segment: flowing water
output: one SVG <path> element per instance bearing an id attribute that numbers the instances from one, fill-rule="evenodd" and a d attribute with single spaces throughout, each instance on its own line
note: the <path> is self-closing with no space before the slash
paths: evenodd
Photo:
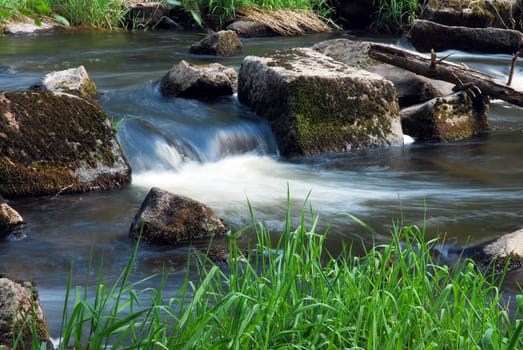
<path id="1" fill-rule="evenodd" d="M 493 101 L 489 118 L 491 131 L 488 136 L 453 143 L 411 144 L 399 147 L 290 159 L 280 157 L 268 124 L 239 103 L 236 97 L 204 101 L 160 97 L 156 83 L 171 67 L 182 59 L 195 63 L 217 62 L 238 69 L 243 57 L 220 58 L 187 54 L 189 45 L 201 37 L 200 33 L 158 32 L 59 34 L 30 37 L 0 37 L 0 90 L 19 90 L 27 88 L 48 72 L 84 65 L 102 93 L 101 103 L 113 121 L 121 121 L 118 136 L 133 170 L 133 184 L 124 189 L 106 192 L 17 199 L 10 203 L 27 221 L 24 237 L 0 242 L 0 272 L 17 279 L 34 279 L 53 334 L 57 336 L 63 307 L 64 291 L 69 273 L 73 271 L 74 283 L 83 283 L 97 274 L 87 270 L 90 264 L 96 272 L 102 259 L 104 277 L 111 282 L 121 271 L 133 249 L 133 243 L 127 237 L 128 227 L 148 191 L 153 185 L 209 204 L 234 230 L 250 223 L 248 201 L 254 207 L 256 215 L 276 236 L 283 227 L 289 191 L 294 220 L 298 221 L 302 208 L 312 208 L 320 218 L 321 230 L 330 227 L 328 245 L 333 251 L 339 248 L 341 242 L 387 242 L 393 219 L 401 219 L 408 224 L 427 225 L 429 237 L 444 235 L 450 244 L 464 245 L 477 243 L 523 227 L 523 109 L 498 101 Z M 134 273 L 138 279 L 166 269 L 172 275 L 168 288 L 176 288 L 184 274 L 188 249 L 142 246 Z M 298 46 L 309 46 L 330 36 L 316 35 L 297 38 L 244 39 L 244 54 L 262 54 L 272 50 Z M 456 52 L 451 59 L 506 79 L 511 58 L 507 55 L 473 55 Z M 511 291 L 523 277 L 518 271 L 509 276 L 507 287 Z M 346 213 L 355 215 L 373 227 L 370 231 L 351 221 Z M 246 246 L 253 241 L 252 235 L 246 234 L 239 239 Z M 518 67 L 515 83 L 523 83 L 523 72 Z"/>

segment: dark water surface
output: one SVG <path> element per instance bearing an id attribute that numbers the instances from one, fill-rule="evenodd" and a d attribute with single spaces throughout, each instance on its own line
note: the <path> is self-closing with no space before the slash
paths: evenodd
<path id="1" fill-rule="evenodd" d="M 411 144 L 400 147 L 294 159 L 281 159 L 268 125 L 239 103 L 235 97 L 204 102 L 193 100 L 161 98 L 155 84 L 173 65 L 184 59 L 192 63 L 218 62 L 238 69 L 243 57 L 223 58 L 194 56 L 187 53 L 189 45 L 202 36 L 198 33 L 156 32 L 135 33 L 71 34 L 44 35 L 33 37 L 0 37 L 0 90 L 19 90 L 27 88 L 48 72 L 84 65 L 103 95 L 101 102 L 114 122 L 124 117 L 118 135 L 133 170 L 133 184 L 127 188 L 109 192 L 17 199 L 10 203 L 27 221 L 24 238 L 0 241 L 0 271 L 14 278 L 35 280 L 54 336 L 58 333 L 67 278 L 73 268 L 76 283 L 85 283 L 91 254 L 95 272 L 103 258 L 104 275 L 110 282 L 120 273 L 133 249 L 133 243 L 126 237 L 130 224 L 148 190 L 155 186 L 199 200 L 211 206 L 235 229 L 250 223 L 247 200 L 254 206 L 257 217 L 276 235 L 283 227 L 288 187 L 296 222 L 306 199 L 319 216 L 322 227 L 331 226 L 328 244 L 335 251 L 341 242 L 386 242 L 394 219 L 402 218 L 408 224 L 422 225 L 425 217 L 430 238 L 442 233 L 451 244 L 473 244 L 523 227 L 523 109 L 498 101 L 492 102 L 490 117 L 491 133 L 485 137 L 445 144 Z M 135 271 L 137 279 L 159 272 L 165 267 L 173 276 L 168 288 L 175 289 L 184 275 L 187 249 L 146 247 L 140 250 Z M 244 54 L 261 54 L 274 49 L 311 45 L 329 37 L 316 35 L 297 38 L 244 39 Z M 472 55 L 456 52 L 451 59 L 506 79 L 511 58 L 507 55 Z M 352 213 L 371 225 L 376 232 L 371 233 L 351 222 L 345 213 Z M 508 288 L 512 291 L 523 276 L 518 271 L 509 276 Z M 523 72 L 518 68 L 514 84 L 523 84 Z M 245 246 L 253 241 L 253 237 L 247 234 L 240 239 Z"/>

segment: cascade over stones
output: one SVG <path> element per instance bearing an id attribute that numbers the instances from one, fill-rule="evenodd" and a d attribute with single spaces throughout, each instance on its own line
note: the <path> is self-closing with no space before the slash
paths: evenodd
<path id="1" fill-rule="evenodd" d="M 308 48 L 298 48 L 285 51 L 278 51 L 263 57 L 247 56 L 241 65 L 238 84 L 238 97 L 241 102 L 249 106 L 258 114 L 268 119 L 278 142 L 281 154 L 286 156 L 318 154 L 327 152 L 395 145 L 401 145 L 403 141 L 396 91 L 392 83 L 376 75 L 363 70 L 357 70 Z"/>
<path id="2" fill-rule="evenodd" d="M 141 235 L 141 240 L 148 243 L 169 245 L 176 246 L 208 240 L 213 237 L 222 236 L 226 233 L 226 229 L 223 223 L 217 216 L 212 209 L 201 203 L 186 197 L 173 194 L 158 188 L 152 188 L 147 195 L 143 202 L 130 227 L 129 236 L 134 239 L 138 239 Z"/>
<path id="3" fill-rule="evenodd" d="M 106 114 L 98 104 L 76 96 L 65 94 L 54 94 L 50 92 L 0 92 L 0 194 L 6 197 L 52 194 L 114 188 L 120 187 L 130 182 L 131 170 L 115 137 L 115 133 Z"/>

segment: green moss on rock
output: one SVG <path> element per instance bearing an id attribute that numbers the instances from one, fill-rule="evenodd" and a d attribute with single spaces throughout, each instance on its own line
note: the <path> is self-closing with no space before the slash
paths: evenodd
<path id="1" fill-rule="evenodd" d="M 98 183 L 87 183 L 74 174 L 77 169 L 88 166 L 93 169 L 100 168 L 122 167 L 121 154 L 115 154 L 115 136 L 105 113 L 98 105 L 80 98 L 64 95 L 57 95 L 47 92 L 6 92 L 0 94 L 0 193 L 6 197 L 54 193 L 66 187 L 73 191 L 83 191 L 99 187 Z M 122 169 L 128 178 L 131 172 L 127 169 Z M 115 171 L 116 179 L 120 176 Z"/>

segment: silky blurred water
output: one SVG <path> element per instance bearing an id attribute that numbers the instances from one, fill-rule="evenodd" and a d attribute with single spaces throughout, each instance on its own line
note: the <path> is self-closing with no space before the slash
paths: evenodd
<path id="1" fill-rule="evenodd" d="M 270 129 L 265 121 L 240 104 L 235 96 L 208 101 L 165 98 L 158 93 L 157 82 L 171 66 L 183 59 L 195 64 L 215 62 L 238 69 L 243 56 L 296 46 L 309 46 L 330 36 L 320 35 L 289 38 L 244 39 L 244 54 L 238 57 L 222 58 L 188 55 L 188 46 L 201 37 L 201 33 L 175 32 L 138 32 L 133 33 L 86 33 L 42 35 L 31 37 L 0 37 L 0 90 L 22 90 L 36 82 L 47 72 L 84 65 L 102 93 L 101 103 L 113 121 L 121 120 L 118 137 L 133 169 L 132 185 L 124 189 L 106 192 L 17 199 L 9 203 L 25 217 L 24 238 L 0 241 L 0 272 L 13 278 L 36 281 L 43 306 L 48 316 L 52 333 L 56 335 L 59 329 L 67 278 L 72 270 L 75 284 L 94 278 L 103 259 L 103 277 L 112 282 L 125 265 L 134 246 L 127 236 L 130 224 L 148 190 L 155 186 L 202 201 L 213 208 L 234 231 L 250 223 L 249 202 L 254 208 L 256 217 L 266 225 L 276 238 L 283 227 L 289 192 L 294 223 L 298 223 L 302 210 L 319 215 L 320 230 L 329 229 L 328 247 L 335 252 L 344 242 L 357 244 L 388 241 L 393 220 L 420 225 L 426 222 L 428 238 L 443 234 L 449 244 L 470 245 L 523 227 L 523 109 L 493 100 L 489 119 L 491 131 L 488 136 L 453 143 L 409 144 L 402 147 L 289 159 L 280 157 Z M 172 275 L 167 288 L 174 290 L 184 276 L 188 249 L 142 246 L 134 273 L 137 279 L 167 270 Z M 511 57 L 507 55 L 476 55 L 454 52 L 451 59 L 504 79 L 508 73 Z M 355 215 L 373 227 L 371 232 L 351 221 L 347 213 Z M 523 277 L 516 271 L 509 276 L 508 289 L 512 290 Z M 247 233 L 239 239 L 246 246 L 253 242 L 253 237 Z M 514 84 L 523 84 L 522 71 L 518 68 Z M 95 272 L 88 273 L 89 264 Z"/>

